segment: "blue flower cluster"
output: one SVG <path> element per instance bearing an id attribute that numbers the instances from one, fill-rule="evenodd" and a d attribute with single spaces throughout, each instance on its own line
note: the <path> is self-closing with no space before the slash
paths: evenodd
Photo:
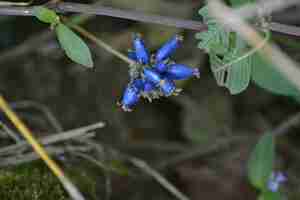
<path id="1" fill-rule="evenodd" d="M 163 96 L 167 97 L 173 95 L 177 95 L 182 90 L 178 88 L 177 89 L 174 81 L 187 79 L 194 76 L 200 78 L 200 73 L 198 68 L 192 68 L 182 64 L 178 64 L 171 60 L 170 57 L 180 45 L 182 41 L 182 37 L 178 35 L 174 36 L 161 47 L 156 53 L 157 54 L 150 55 L 142 39 L 139 34 L 135 34 L 133 40 L 133 50 L 129 52 L 128 57 L 136 62 L 136 64 L 130 67 L 130 81 L 125 90 L 122 98 L 119 104 L 124 111 L 131 111 L 133 106 L 136 105 L 140 98 L 143 97 L 151 101 L 160 97 Z"/>
<path id="2" fill-rule="evenodd" d="M 269 190 L 273 192 L 277 192 L 279 188 L 279 186 L 283 183 L 287 181 L 287 177 L 281 172 L 272 172 L 270 179 L 269 177 L 268 186 Z"/>

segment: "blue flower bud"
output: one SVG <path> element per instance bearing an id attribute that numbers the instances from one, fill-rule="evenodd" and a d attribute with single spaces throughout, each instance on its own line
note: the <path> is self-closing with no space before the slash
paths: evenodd
<path id="1" fill-rule="evenodd" d="M 166 77 L 173 80 L 182 80 L 187 79 L 193 76 L 196 76 L 198 78 L 200 77 L 200 73 L 198 68 L 192 68 L 185 65 L 179 64 L 171 64 L 173 65 L 169 65 L 166 72 Z"/>
<path id="2" fill-rule="evenodd" d="M 164 62 L 163 61 L 156 63 L 154 66 L 155 70 L 159 72 L 160 73 L 165 72 L 167 69 L 167 64 Z"/>
<path id="3" fill-rule="evenodd" d="M 147 80 L 153 83 L 154 85 L 158 85 L 162 79 L 159 73 L 157 72 L 153 69 L 148 68 L 144 68 L 143 70 L 143 74 L 146 80 Z"/>
<path id="4" fill-rule="evenodd" d="M 129 58 L 137 62 L 138 60 L 135 52 L 131 50 L 129 50 L 128 53 L 128 58 Z"/>
<path id="5" fill-rule="evenodd" d="M 140 93 L 138 89 L 130 84 L 131 85 L 128 85 L 124 92 L 122 99 L 120 104 L 123 110 L 128 112 L 133 110 L 131 108 L 138 102 L 140 97 Z"/>
<path id="6" fill-rule="evenodd" d="M 165 96 L 169 96 L 173 94 L 176 90 L 176 86 L 174 82 L 174 81 L 167 79 L 163 79 L 160 83 L 159 85 L 162 92 Z"/>
<path id="7" fill-rule="evenodd" d="M 149 81 L 145 81 L 144 84 L 143 92 L 148 93 L 156 89 L 156 87 L 153 83 Z"/>
<path id="8" fill-rule="evenodd" d="M 180 43 L 183 39 L 181 36 L 177 35 L 176 35 L 173 37 L 162 46 L 157 52 L 155 58 L 155 60 L 157 63 L 162 61 L 164 60 L 173 54 L 178 47 L 179 47 Z"/>
<path id="9" fill-rule="evenodd" d="M 149 62 L 149 54 L 144 44 L 144 43 L 139 34 L 135 34 L 134 36 L 133 43 L 134 50 L 137 58 L 137 61 L 142 64 L 148 64 Z"/>
<path id="10" fill-rule="evenodd" d="M 137 79 L 134 79 L 132 82 L 132 86 L 136 88 L 140 91 L 144 89 L 145 82 L 146 81 L 140 78 Z"/>

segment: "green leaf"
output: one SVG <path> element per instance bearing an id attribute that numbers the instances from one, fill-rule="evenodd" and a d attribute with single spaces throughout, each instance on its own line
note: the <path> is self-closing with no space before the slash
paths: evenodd
<path id="1" fill-rule="evenodd" d="M 218 57 L 216 54 L 210 53 L 210 66 L 218 85 L 228 88 L 231 94 L 235 95 L 243 91 L 247 88 L 249 84 L 251 79 L 252 65 L 252 56 L 250 56 L 243 58 L 244 54 L 236 48 L 234 51 L 227 54 L 222 58 Z M 239 61 L 235 61 L 239 59 Z"/>
<path id="2" fill-rule="evenodd" d="M 273 168 L 273 164 L 275 155 L 275 151 L 274 138 L 272 134 L 268 133 L 267 133 L 263 135 L 251 154 L 250 159 L 248 165 L 248 177 L 250 181 L 251 184 L 255 187 L 263 191 L 267 190 L 266 189 L 268 180 L 272 172 Z"/>
<path id="3" fill-rule="evenodd" d="M 259 55 L 255 54 L 253 61 L 252 76 L 252 80 L 259 86 L 275 94 L 280 95 L 296 97 L 300 96 L 299 92 L 293 84 L 288 80 L 269 62 L 264 59 Z"/>
<path id="4" fill-rule="evenodd" d="M 196 38 L 200 40 L 201 40 L 198 44 L 198 48 L 203 49 L 204 49 L 208 52 L 212 51 L 212 49 L 215 53 L 222 54 L 226 53 L 227 48 L 226 45 L 229 42 L 226 42 L 227 36 L 226 38 L 227 34 L 223 29 L 221 29 L 219 25 L 209 25 L 208 27 L 208 31 L 201 32 L 196 34 Z"/>
<path id="5" fill-rule="evenodd" d="M 248 86 L 250 82 L 251 78 L 252 59 L 252 55 L 247 57 L 242 59 L 242 60 L 235 63 L 228 67 L 227 72 L 227 77 L 225 83 L 225 85 L 229 90 L 231 94 L 238 94 L 245 90 Z M 236 53 L 231 56 L 227 58 L 229 62 L 238 59 L 238 58 L 243 56 L 244 55 L 240 52 L 242 51 L 237 51 Z"/>
<path id="6" fill-rule="evenodd" d="M 82 39 L 78 36 L 70 29 L 68 27 L 61 23 L 59 23 L 55 28 L 56 33 L 60 44 L 63 49 L 68 57 L 75 62 L 90 68 L 93 67 L 93 61 L 91 55 L 91 53 L 88 47 Z"/>
<path id="7" fill-rule="evenodd" d="M 196 34 L 196 39 L 199 39 L 200 41 L 198 44 L 198 48 L 203 49 L 210 53 L 212 49 L 215 53 L 222 54 L 226 53 L 228 47 L 229 41 L 229 32 L 224 29 L 222 25 L 218 24 L 216 20 L 210 16 L 209 17 L 207 5 L 199 10 L 199 14 L 203 17 L 204 22 L 208 25 L 208 30 Z"/>
<path id="8" fill-rule="evenodd" d="M 239 58 L 244 56 L 244 52 L 246 52 L 248 47 L 247 43 L 239 37 L 234 32 L 230 32 L 221 25 L 217 23 L 217 21 L 209 16 L 207 5 L 198 11 L 201 16 L 202 16 L 204 21 L 208 26 L 208 30 L 196 34 L 196 38 L 200 40 L 198 44 L 198 48 L 203 49 L 209 53 L 211 68 L 212 72 L 213 72 L 218 85 L 228 88 L 231 94 L 237 94 L 243 91 L 247 88 L 249 84 L 251 79 L 252 57 L 250 56 L 240 59 Z M 238 60 L 238 61 L 231 64 L 233 60 Z"/>
<path id="9" fill-rule="evenodd" d="M 263 192 L 259 195 L 258 200 L 284 200 L 284 199 L 283 195 L 279 192 L 263 191 L 265 192 Z"/>
<path id="10" fill-rule="evenodd" d="M 60 20 L 59 17 L 54 11 L 42 6 L 36 6 L 35 8 L 34 6 L 33 12 L 34 16 L 38 18 L 41 21 L 45 23 L 56 24 L 58 24 Z"/>

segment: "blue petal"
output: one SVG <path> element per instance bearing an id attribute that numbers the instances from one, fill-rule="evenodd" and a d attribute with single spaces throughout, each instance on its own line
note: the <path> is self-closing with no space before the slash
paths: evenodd
<path id="1" fill-rule="evenodd" d="M 144 68 L 143 70 L 143 74 L 146 79 L 147 80 L 151 82 L 156 85 L 158 85 L 162 79 L 161 78 L 160 74 L 155 71 L 155 70 L 148 68 Z"/>
<path id="2" fill-rule="evenodd" d="M 144 80 L 139 78 L 140 79 L 136 79 L 132 81 L 132 86 L 136 88 L 140 91 L 144 89 L 145 81 Z"/>
<path id="3" fill-rule="evenodd" d="M 140 34 L 136 34 L 134 35 L 133 44 L 134 50 L 136 54 L 137 60 L 139 63 L 144 64 L 148 64 L 149 62 L 149 54 L 144 44 L 144 42 L 139 35 Z"/>
<path id="4" fill-rule="evenodd" d="M 164 62 L 163 61 L 156 63 L 154 66 L 155 70 L 156 70 L 160 73 L 162 73 L 166 71 L 167 69 L 167 64 Z"/>
<path id="5" fill-rule="evenodd" d="M 126 111 L 131 111 L 132 106 L 133 106 L 138 102 L 140 97 L 139 90 L 131 85 L 127 85 L 129 86 L 125 89 L 122 99 L 121 104 L 123 110 Z"/>
<path id="6" fill-rule="evenodd" d="M 166 59 L 174 53 L 176 49 L 180 46 L 180 42 L 182 41 L 182 37 L 178 35 L 176 35 L 173 37 L 162 46 L 157 52 L 155 58 L 155 60 L 157 63 L 162 61 Z"/>
<path id="7" fill-rule="evenodd" d="M 160 82 L 160 86 L 161 90 L 165 96 L 169 96 L 171 95 L 175 92 L 176 88 L 176 87 L 175 83 L 171 80 L 167 79 L 165 79 Z"/>
<path id="8" fill-rule="evenodd" d="M 156 89 L 156 87 L 152 82 L 146 81 L 145 80 L 144 85 L 143 91 L 147 93 L 148 93 Z"/>
<path id="9" fill-rule="evenodd" d="M 173 80 L 182 80 L 187 79 L 193 76 L 200 77 L 200 73 L 198 68 L 192 68 L 182 64 L 173 64 L 169 66 L 168 67 L 166 73 L 166 77 Z"/>

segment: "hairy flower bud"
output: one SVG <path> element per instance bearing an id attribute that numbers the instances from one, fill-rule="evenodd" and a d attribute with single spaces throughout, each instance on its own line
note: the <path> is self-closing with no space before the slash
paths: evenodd
<path id="1" fill-rule="evenodd" d="M 157 52 L 155 56 L 155 60 L 157 63 L 162 61 L 164 60 L 173 54 L 178 47 L 180 46 L 180 42 L 183 40 L 182 36 L 176 35 L 173 37 L 162 46 Z"/>
<path id="2" fill-rule="evenodd" d="M 159 85 L 162 92 L 165 96 L 169 96 L 173 94 L 176 90 L 176 86 L 174 82 L 171 80 L 167 79 L 163 79 L 160 83 Z"/>
<path id="3" fill-rule="evenodd" d="M 120 105 L 124 111 L 132 111 L 132 107 L 139 101 L 140 95 L 140 91 L 135 87 L 133 87 L 130 83 L 125 90 L 123 94 L 123 96 Z"/>
<path id="4" fill-rule="evenodd" d="M 142 64 L 149 64 L 149 54 L 147 49 L 144 44 L 144 43 L 139 34 L 135 34 L 134 37 L 133 41 L 133 45 L 134 51 L 136 55 L 137 61 Z"/>
<path id="5" fill-rule="evenodd" d="M 193 76 L 196 76 L 198 79 L 200 76 L 200 72 L 198 68 L 192 68 L 182 64 L 173 64 L 169 66 L 168 67 L 166 71 L 166 77 L 173 80 L 182 80 L 187 79 Z"/>

